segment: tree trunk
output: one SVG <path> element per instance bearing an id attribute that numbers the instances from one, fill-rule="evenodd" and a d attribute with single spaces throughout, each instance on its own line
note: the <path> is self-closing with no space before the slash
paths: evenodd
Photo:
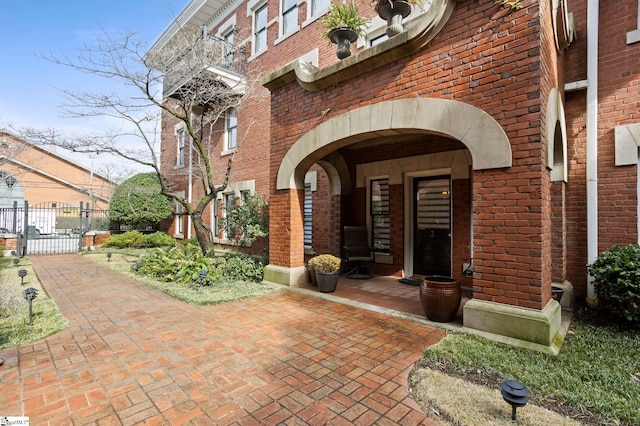
<path id="1" fill-rule="evenodd" d="M 202 219 L 202 214 L 199 212 L 193 212 L 191 215 L 192 223 L 194 227 L 196 239 L 197 239 L 204 255 L 210 257 L 215 257 L 213 239 L 211 233 L 209 229 L 204 223 Z"/>

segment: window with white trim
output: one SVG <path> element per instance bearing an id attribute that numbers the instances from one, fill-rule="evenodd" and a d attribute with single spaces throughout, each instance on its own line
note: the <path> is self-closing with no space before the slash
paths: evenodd
<path id="1" fill-rule="evenodd" d="M 176 129 L 177 145 L 177 149 L 176 166 L 183 166 L 185 162 L 185 157 L 186 135 L 186 130 L 182 127 Z"/>
<path id="2" fill-rule="evenodd" d="M 389 253 L 390 247 L 390 207 L 389 178 L 379 179 L 371 180 L 369 189 L 370 197 L 370 212 L 372 239 L 372 250 L 376 252 Z"/>
<path id="3" fill-rule="evenodd" d="M 253 54 L 257 54 L 267 49 L 267 2 L 261 6 L 257 8 L 253 11 L 253 38 L 252 46 Z"/>
<path id="4" fill-rule="evenodd" d="M 235 207 L 236 205 L 236 200 L 235 193 L 227 193 L 223 195 L 223 212 L 224 218 L 227 218 Z M 230 238 L 225 228 L 224 234 L 227 239 L 231 239 Z"/>
<path id="5" fill-rule="evenodd" d="M 376 37 L 369 40 L 369 45 L 372 46 L 376 45 L 384 41 L 385 41 L 389 38 L 387 34 L 386 33 L 382 33 L 382 34 Z"/>
<path id="6" fill-rule="evenodd" d="M 225 123 L 225 150 L 234 150 L 237 146 L 237 112 L 235 108 L 231 108 L 226 112 Z"/>
<path id="7" fill-rule="evenodd" d="M 281 35 L 286 35 L 292 33 L 298 29 L 298 11 L 297 0 L 281 0 Z"/>
<path id="8" fill-rule="evenodd" d="M 311 0 L 310 3 L 310 17 L 312 17 L 318 15 L 328 9 L 330 5 L 330 0 Z"/>
<path id="9" fill-rule="evenodd" d="M 183 206 L 177 202 L 176 206 L 176 210 L 175 223 L 176 224 L 175 231 L 176 234 L 181 235 L 183 234 L 183 217 L 184 219 L 183 210 Z"/>

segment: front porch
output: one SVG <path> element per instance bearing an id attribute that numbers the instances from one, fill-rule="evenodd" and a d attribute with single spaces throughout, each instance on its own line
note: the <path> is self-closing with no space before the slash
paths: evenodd
<path id="1" fill-rule="evenodd" d="M 420 299 L 420 287 L 401 283 L 398 277 L 392 276 L 374 276 L 369 279 L 360 280 L 347 278 L 341 273 L 335 293 L 323 293 L 310 283 L 306 283 L 296 286 L 287 286 L 288 290 L 306 293 L 322 299 L 361 308 L 367 310 L 419 322 L 451 331 L 459 331 L 472 333 L 480 335 L 488 339 L 516 346 L 556 355 L 568 330 L 572 316 L 571 308 L 564 304 L 560 312 L 559 328 L 556 340 L 552 345 L 543 345 L 526 340 L 506 336 L 502 334 L 464 326 L 463 319 L 464 305 L 472 299 L 470 289 L 462 286 L 462 298 L 459 310 L 454 321 L 447 323 L 432 322 L 425 316 Z"/>
<path id="2" fill-rule="evenodd" d="M 350 279 L 341 274 L 335 292 L 329 293 L 323 293 L 310 283 L 295 287 L 289 287 L 290 290 L 306 292 L 322 298 L 340 303 L 344 303 L 374 311 L 383 311 L 389 315 L 427 322 L 446 329 L 460 329 L 463 325 L 462 318 L 463 306 L 470 298 L 470 292 L 463 290 L 461 305 L 454 321 L 449 323 L 435 323 L 428 320 L 425 315 L 420 300 L 420 287 L 401 283 L 398 277 L 390 276 L 374 276 L 369 279 Z"/>

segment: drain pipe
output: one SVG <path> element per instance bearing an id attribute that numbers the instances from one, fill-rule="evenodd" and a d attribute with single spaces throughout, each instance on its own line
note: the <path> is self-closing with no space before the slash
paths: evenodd
<path id="1" fill-rule="evenodd" d="M 592 264 L 598 256 L 598 193 L 597 182 L 598 134 L 598 42 L 599 20 L 599 0 L 588 0 L 587 21 L 587 78 L 588 82 L 587 95 L 586 143 L 587 213 L 587 263 Z M 587 275 L 587 299 L 595 299 L 593 276 Z"/>

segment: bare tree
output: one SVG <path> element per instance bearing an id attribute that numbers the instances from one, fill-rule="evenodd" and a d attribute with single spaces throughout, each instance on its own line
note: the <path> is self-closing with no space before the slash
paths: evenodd
<path id="1" fill-rule="evenodd" d="M 197 239 L 204 253 L 213 255 L 213 242 L 211 229 L 203 222 L 203 212 L 218 193 L 226 188 L 231 170 L 233 155 L 229 159 L 224 171 L 216 171 L 210 159 L 211 148 L 221 140 L 220 132 L 214 132 L 214 126 L 230 108 L 240 108 L 244 100 L 254 93 L 257 81 L 248 76 L 244 49 L 211 36 L 183 31 L 162 46 L 147 51 L 145 44 L 136 42 L 132 32 L 114 37 L 103 35 L 97 38 L 95 45 L 86 45 L 72 54 L 50 54 L 46 59 L 78 71 L 122 83 L 123 92 L 134 91 L 133 95 L 126 96 L 119 93 L 99 93 L 64 90 L 67 102 L 63 107 L 67 117 L 88 119 L 103 117 L 121 124 L 118 129 L 90 135 L 56 136 L 55 144 L 75 152 L 90 153 L 111 153 L 152 169 L 157 174 L 162 185 L 161 192 L 183 207 L 181 214 L 190 215 Z M 191 176 L 195 185 L 200 185 L 198 199 L 189 200 L 187 195 L 172 188 L 169 174 L 173 172 L 173 165 L 162 167 L 159 150 L 160 119 L 169 116 L 182 123 L 190 141 L 192 152 L 189 156 Z M 51 141 L 51 135 L 44 133 L 39 136 L 44 141 Z"/>

